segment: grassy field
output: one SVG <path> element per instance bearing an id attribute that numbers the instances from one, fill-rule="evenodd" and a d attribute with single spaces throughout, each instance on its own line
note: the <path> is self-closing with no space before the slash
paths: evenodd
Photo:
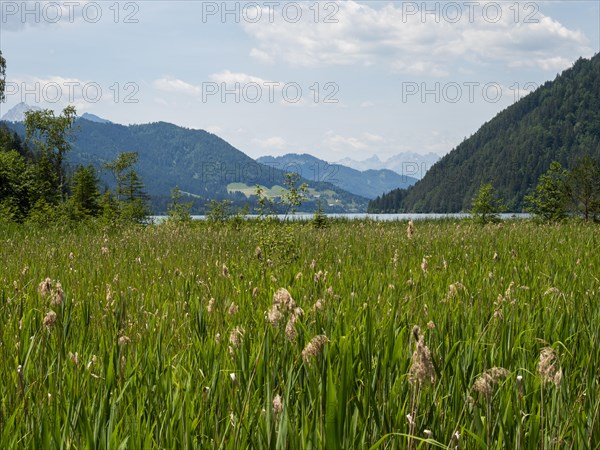
<path id="1" fill-rule="evenodd" d="M 600 447 L 600 251 L 600 227 L 579 223 L 545 226 L 520 221 L 482 227 L 466 222 L 417 222 L 411 240 L 407 235 L 407 223 L 337 222 L 319 230 L 305 224 L 154 226 L 107 231 L 82 228 L 71 232 L 0 226 L 0 448 L 52 448 L 353 449 L 370 448 L 393 449 L 588 449 Z"/>

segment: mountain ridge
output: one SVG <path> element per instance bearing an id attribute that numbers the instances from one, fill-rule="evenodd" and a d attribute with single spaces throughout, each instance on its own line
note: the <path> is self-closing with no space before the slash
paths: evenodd
<path id="1" fill-rule="evenodd" d="M 243 192 L 231 192 L 228 186 L 237 183 L 243 183 L 250 186 L 261 185 L 269 188 L 284 185 L 285 175 L 283 171 L 259 163 L 221 138 L 204 130 L 189 129 L 165 122 L 156 122 L 147 124 L 123 125 L 110 122 L 102 123 L 80 118 L 76 122 L 76 132 L 71 151 L 66 156 L 66 161 L 71 167 L 90 164 L 100 170 L 106 162 L 113 161 L 119 153 L 134 151 L 138 153 L 139 159 L 136 169 L 146 185 L 146 190 L 152 199 L 154 213 L 164 213 L 170 200 L 170 190 L 177 186 L 183 191 L 193 194 L 197 204 L 194 212 L 203 212 L 205 203 L 212 199 L 233 201 L 235 206 L 241 207 L 253 201 Z M 311 186 L 311 193 L 304 205 L 304 211 L 313 211 L 318 198 L 326 197 L 325 210 L 333 212 L 364 212 L 369 200 L 347 192 L 329 183 L 301 179 Z M 100 171 L 101 182 L 108 187 L 114 187 L 114 179 L 105 171 Z M 24 137 L 24 123 L 7 123 L 8 127 Z"/>
<path id="2" fill-rule="evenodd" d="M 491 183 L 499 196 L 504 199 L 509 211 L 518 212 L 522 210 L 525 196 L 535 185 L 539 176 L 545 172 L 554 159 L 566 167 L 572 166 L 578 158 L 587 154 L 595 158 L 600 158 L 600 53 L 589 59 L 581 58 L 552 81 L 547 82 L 485 123 L 471 136 L 436 163 L 420 181 L 407 190 L 395 190 L 371 202 L 369 212 L 433 212 L 450 213 L 470 210 L 472 198 L 483 183 Z"/>
<path id="3" fill-rule="evenodd" d="M 22 122 L 25 120 L 25 112 L 30 111 L 41 111 L 42 108 L 35 106 L 31 106 L 24 102 L 20 102 L 7 111 L 5 114 L 0 117 L 0 121 L 11 122 L 11 123 Z"/>
<path id="4" fill-rule="evenodd" d="M 403 152 L 394 155 L 384 160 L 375 155 L 363 160 L 357 160 L 347 157 L 335 162 L 335 164 L 340 164 L 360 171 L 386 169 L 391 170 L 403 176 L 409 176 L 420 180 L 425 174 L 440 158 L 440 156 L 432 152 L 424 154 L 413 152 Z"/>
<path id="5" fill-rule="evenodd" d="M 400 175 L 393 171 L 386 169 L 360 171 L 338 163 L 331 163 L 307 153 L 292 153 L 281 156 L 263 156 L 256 159 L 256 161 L 275 167 L 296 172 L 308 180 L 328 182 L 346 191 L 369 199 L 373 199 L 387 191 L 400 187 L 407 187 L 415 183 L 417 179 L 412 177 Z"/>

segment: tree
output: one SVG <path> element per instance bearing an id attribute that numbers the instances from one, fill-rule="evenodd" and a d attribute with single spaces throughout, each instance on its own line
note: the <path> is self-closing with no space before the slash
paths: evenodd
<path id="1" fill-rule="evenodd" d="M 4 57 L 2 56 L 2 52 L 0 49 L 0 103 L 5 101 L 5 83 L 6 65 L 6 61 Z"/>
<path id="2" fill-rule="evenodd" d="M 260 185 L 256 185 L 255 192 L 257 199 L 257 203 L 256 212 L 261 219 L 273 220 L 275 217 L 275 206 L 274 202 L 265 192 L 264 188 Z"/>
<path id="3" fill-rule="evenodd" d="M 94 167 L 90 165 L 86 167 L 80 166 L 73 175 L 71 182 L 71 195 L 70 200 L 78 216 L 83 217 L 89 216 L 96 217 L 100 212 L 100 193 L 98 187 L 99 180 Z"/>
<path id="4" fill-rule="evenodd" d="M 20 222 L 24 220 L 30 209 L 31 205 L 31 197 L 33 185 L 33 174 L 30 162 L 26 156 L 20 139 L 17 134 L 10 131 L 4 124 L 0 124 L 0 220 Z"/>
<path id="5" fill-rule="evenodd" d="M 306 183 L 301 184 L 298 188 L 296 185 L 300 177 L 298 173 L 293 172 L 285 173 L 285 178 L 284 183 L 287 189 L 282 195 L 282 204 L 286 207 L 285 216 L 291 214 L 293 215 L 301 204 L 305 197 L 308 187 Z"/>
<path id="6" fill-rule="evenodd" d="M 31 169 L 24 158 L 16 151 L 0 151 L 0 218 L 10 221 L 15 221 L 20 222 L 26 218 L 31 206 L 30 202 L 32 183 L 32 176 Z"/>
<path id="7" fill-rule="evenodd" d="M 567 214 L 568 200 L 568 171 L 563 168 L 557 161 L 554 161 L 547 172 L 539 177 L 535 190 L 529 195 L 524 198 L 527 205 L 526 210 L 541 220 L 547 222 L 552 222 L 559 221 L 565 218 Z"/>
<path id="8" fill-rule="evenodd" d="M 108 225 L 115 225 L 119 218 L 119 204 L 114 196 L 110 190 L 106 190 L 101 196 L 99 201 L 99 205 L 100 211 L 99 217 L 102 222 Z"/>
<path id="9" fill-rule="evenodd" d="M 232 203 L 230 200 L 226 200 L 220 201 L 213 199 L 207 204 L 208 212 L 206 216 L 206 220 L 210 222 L 223 223 L 230 219 L 232 214 L 231 209 Z"/>
<path id="10" fill-rule="evenodd" d="M 76 117 L 76 109 L 72 106 L 68 106 L 63 110 L 62 115 L 55 117 L 53 110 L 29 111 L 25 113 L 26 142 L 32 142 L 37 152 L 37 162 L 38 198 L 51 205 L 55 205 L 65 196 L 65 175 L 63 165 L 64 156 L 71 148 L 71 133 Z"/>
<path id="11" fill-rule="evenodd" d="M 496 198 L 493 187 L 490 183 L 481 185 L 477 194 L 472 199 L 472 208 L 470 212 L 476 222 L 483 224 L 499 221 L 499 213 L 503 212 L 506 208 L 501 200 Z"/>
<path id="12" fill-rule="evenodd" d="M 585 220 L 595 219 L 600 212 L 600 168 L 597 161 L 588 155 L 580 159 L 570 172 L 568 179 L 569 189 L 572 205 L 574 212 L 582 215 Z"/>
<path id="13" fill-rule="evenodd" d="M 192 202 L 186 203 L 182 203 L 181 198 L 182 200 L 183 195 L 181 191 L 178 186 L 177 186 L 172 189 L 171 194 L 171 203 L 169 204 L 168 213 L 169 221 L 177 223 L 187 223 L 191 222 L 192 218 L 190 212 L 192 206 Z"/>
<path id="14" fill-rule="evenodd" d="M 15 150 L 29 162 L 33 159 L 31 154 L 28 149 L 23 143 L 20 137 L 17 133 L 10 130 L 4 123 L 0 123 L 0 152 L 5 151 L 10 151 Z"/>
<path id="15" fill-rule="evenodd" d="M 312 223 L 313 227 L 319 229 L 327 227 L 328 223 L 328 219 L 324 212 L 322 204 L 322 200 L 319 198 L 317 201 L 316 209 L 313 216 Z"/>
<path id="16" fill-rule="evenodd" d="M 138 154 L 135 152 L 126 152 L 119 154 L 116 160 L 110 163 L 106 163 L 104 167 L 112 172 L 117 184 L 116 193 L 116 200 L 119 207 L 119 213 L 121 218 L 128 222 L 145 223 L 150 212 L 148 202 L 149 198 L 144 189 L 144 185 L 140 177 L 132 167 L 138 160 Z"/>
<path id="17" fill-rule="evenodd" d="M 121 201 L 121 197 L 124 195 L 125 187 L 124 189 L 126 173 L 138 160 L 138 154 L 135 152 L 124 152 L 119 154 L 115 160 L 109 163 L 105 163 L 103 167 L 111 172 L 116 182 L 116 197 L 117 201 Z"/>

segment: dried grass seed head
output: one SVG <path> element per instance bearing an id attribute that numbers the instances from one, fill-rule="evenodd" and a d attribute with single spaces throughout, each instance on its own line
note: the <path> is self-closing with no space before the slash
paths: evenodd
<path id="1" fill-rule="evenodd" d="M 273 398 L 272 402 L 273 412 L 275 415 L 279 415 L 283 410 L 283 404 L 281 396 L 278 394 Z"/>
<path id="2" fill-rule="evenodd" d="M 555 351 L 550 347 L 545 347 L 541 350 L 540 355 L 538 369 L 541 379 L 543 383 L 554 383 L 558 388 L 562 379 L 562 371 Z"/>
<path id="3" fill-rule="evenodd" d="M 509 373 L 506 369 L 499 367 L 493 367 L 480 375 L 475 381 L 473 385 L 473 389 L 481 394 L 485 395 L 485 397 L 489 399 L 493 393 L 494 386 L 499 382 L 499 380 L 507 377 Z"/>
<path id="4" fill-rule="evenodd" d="M 45 296 L 50 294 L 52 289 L 52 281 L 48 276 L 47 278 L 41 281 L 38 287 L 38 289 L 41 295 Z"/>
<path id="5" fill-rule="evenodd" d="M 60 282 L 56 282 L 54 288 L 52 289 L 51 298 L 52 296 L 51 304 L 57 306 L 62 305 L 64 300 L 64 291 Z"/>
<path id="6" fill-rule="evenodd" d="M 425 345 L 424 338 L 419 327 L 415 325 L 412 330 L 412 334 L 416 342 L 416 346 L 411 359 L 411 366 L 409 372 L 409 381 L 414 384 L 418 384 L 429 383 L 434 384 L 436 379 L 435 371 L 432 360 L 431 354 L 429 348 Z"/>
<path id="7" fill-rule="evenodd" d="M 54 326 L 56 322 L 57 318 L 57 314 L 53 311 L 48 311 L 50 312 L 47 312 L 43 320 L 43 325 L 47 327 L 48 329 L 52 329 Z"/>
<path id="8" fill-rule="evenodd" d="M 274 293 L 273 300 L 273 305 L 279 305 L 282 309 L 286 309 L 290 311 L 294 310 L 296 306 L 295 302 L 292 297 L 288 290 L 284 288 L 280 288 Z"/>
<path id="9" fill-rule="evenodd" d="M 306 345 L 302 352 L 302 357 L 304 362 L 306 363 L 310 362 L 321 354 L 324 347 L 328 340 L 325 335 L 317 335 Z"/>
<path id="10" fill-rule="evenodd" d="M 408 223 L 407 230 L 407 237 L 409 240 L 413 238 L 415 230 L 414 228 L 414 224 L 412 220 L 411 219 Z"/>
<path id="11" fill-rule="evenodd" d="M 242 328 L 238 326 L 234 328 L 230 334 L 229 341 L 232 347 L 237 348 L 241 342 L 243 335 L 244 331 L 243 328 Z"/>

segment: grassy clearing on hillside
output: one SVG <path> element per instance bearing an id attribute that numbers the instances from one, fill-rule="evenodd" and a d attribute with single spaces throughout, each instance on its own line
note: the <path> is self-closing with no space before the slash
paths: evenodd
<path id="1" fill-rule="evenodd" d="M 599 349 L 600 325 L 600 228 L 578 222 L 545 227 L 521 221 L 483 227 L 466 222 L 417 222 L 414 237 L 408 240 L 405 223 L 339 222 L 319 231 L 304 223 L 235 226 L 198 223 L 186 228 L 168 224 L 114 231 L 75 230 L 71 232 L 0 226 L 0 448 L 263 448 L 502 449 L 597 448 L 600 431 Z"/>

